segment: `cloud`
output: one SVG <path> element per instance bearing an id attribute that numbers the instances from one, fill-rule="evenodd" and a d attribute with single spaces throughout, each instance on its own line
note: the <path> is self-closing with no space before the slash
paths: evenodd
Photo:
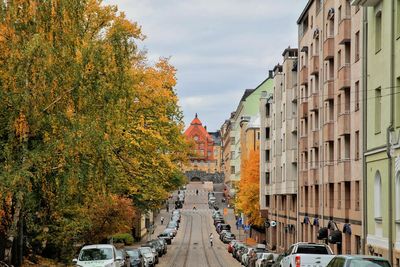
<path id="1" fill-rule="evenodd" d="M 148 38 L 138 45 L 148 51 L 149 62 L 155 62 L 160 56 L 171 57 L 171 63 L 177 67 L 178 71 L 177 75 L 178 79 L 177 90 L 184 113 L 186 123 L 190 122 L 196 112 L 209 129 L 217 130 L 224 121 L 237 106 L 244 89 L 255 87 L 266 78 L 269 69 L 282 60 L 281 55 L 283 50 L 288 46 L 297 47 L 297 28 L 296 21 L 308 0 L 301 0 L 187 0 L 105 0 L 103 4 L 113 4 L 119 6 L 119 10 L 124 11 L 128 18 L 139 23 L 142 27 L 144 33 Z"/>

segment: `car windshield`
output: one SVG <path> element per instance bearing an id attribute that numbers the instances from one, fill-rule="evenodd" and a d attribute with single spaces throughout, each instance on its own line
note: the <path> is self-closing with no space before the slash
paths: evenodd
<path id="1" fill-rule="evenodd" d="M 143 253 L 152 253 L 152 251 L 150 247 L 143 247 L 139 249 L 141 250 L 140 251 Z"/>
<path id="2" fill-rule="evenodd" d="M 127 254 L 132 258 L 138 258 L 139 256 L 139 251 L 137 250 L 127 250 Z"/>
<path id="3" fill-rule="evenodd" d="M 354 259 L 350 261 L 349 267 L 390 267 L 390 265 L 387 261 L 376 259 Z"/>
<path id="4" fill-rule="evenodd" d="M 297 254 L 330 254 L 326 247 L 322 246 L 314 245 L 302 245 L 297 248 Z"/>
<path id="5" fill-rule="evenodd" d="M 108 260 L 113 258 L 113 253 L 111 248 L 91 248 L 89 249 L 83 249 L 80 254 L 79 259 L 79 261 L 85 261 L 104 260 Z"/>

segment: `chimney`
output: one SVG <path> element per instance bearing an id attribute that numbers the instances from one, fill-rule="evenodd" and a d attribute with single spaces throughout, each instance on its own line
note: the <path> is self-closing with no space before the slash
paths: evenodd
<path id="1" fill-rule="evenodd" d="M 207 130 L 207 126 L 204 126 L 205 130 Z"/>
<path id="2" fill-rule="evenodd" d="M 273 70 L 269 70 L 269 74 L 268 78 L 273 78 Z"/>

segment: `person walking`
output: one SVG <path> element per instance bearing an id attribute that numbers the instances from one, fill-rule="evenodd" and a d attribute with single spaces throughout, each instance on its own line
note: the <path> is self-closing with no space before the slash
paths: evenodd
<path id="1" fill-rule="evenodd" d="M 161 215 L 160 222 L 161 220 L 161 225 L 163 225 L 164 219 L 163 215 L 162 217 Z"/>
<path id="2" fill-rule="evenodd" d="M 209 239 L 211 247 L 213 247 L 213 234 L 211 233 L 210 232 Z"/>

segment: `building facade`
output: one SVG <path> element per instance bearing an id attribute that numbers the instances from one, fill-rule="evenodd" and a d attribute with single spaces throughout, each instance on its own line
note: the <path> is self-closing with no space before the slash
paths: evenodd
<path id="1" fill-rule="evenodd" d="M 393 266 L 400 267 L 400 122 L 400 1 L 385 0 L 363 1 L 356 0 L 352 3 L 357 8 L 364 10 L 366 35 L 364 39 L 364 55 L 367 59 L 362 76 L 365 82 L 363 88 L 365 102 L 364 115 L 365 130 L 363 139 L 364 143 L 365 176 L 364 183 L 365 199 L 364 197 L 365 210 L 366 253 L 385 257 L 391 260 Z"/>
<path id="2" fill-rule="evenodd" d="M 265 94 L 260 102 L 260 112 L 263 121 L 261 129 L 262 142 L 261 161 L 263 166 L 259 177 L 263 176 L 260 181 L 261 188 L 265 189 L 260 195 L 266 212 L 262 212 L 268 223 L 267 234 L 267 242 L 272 249 L 276 247 L 276 251 L 281 252 L 285 251 L 290 245 L 296 242 L 297 216 L 297 99 L 296 95 L 297 77 L 297 57 L 298 53 L 297 49 L 287 48 L 283 53 L 283 64 L 275 66 L 273 70 L 273 91 L 271 95 Z"/>
<path id="3" fill-rule="evenodd" d="M 297 21 L 299 29 L 298 97 L 299 165 L 299 228 L 298 235 L 299 241 L 316 242 L 319 234 L 328 227 L 328 235 L 337 234 L 337 239 L 331 246 L 335 253 L 360 254 L 362 249 L 361 239 L 363 234 L 362 221 L 362 160 L 360 152 L 362 148 L 361 140 L 362 134 L 362 103 L 360 93 L 361 84 L 362 50 L 362 10 L 351 6 L 350 0 L 310 0 Z M 319 239 L 327 240 L 328 236 L 320 235 Z"/>
<path id="4" fill-rule="evenodd" d="M 207 173 L 217 173 L 219 169 L 218 164 L 218 155 L 215 155 L 215 151 L 219 151 L 220 142 L 215 142 L 216 138 L 215 134 L 211 134 L 207 132 L 206 127 L 202 125 L 202 123 L 196 114 L 190 125 L 184 133 L 187 139 L 193 142 L 192 152 L 190 158 L 190 162 L 188 166 L 184 166 L 184 171 L 190 171 L 194 170 L 203 171 Z"/>
<path id="5" fill-rule="evenodd" d="M 233 145 L 235 142 L 234 138 L 233 123 L 233 119 L 235 114 L 236 113 L 232 112 L 229 119 L 225 120 L 220 130 L 222 143 L 221 151 L 222 157 L 221 168 L 225 178 L 224 182 L 227 187 L 228 192 L 233 186 L 231 182 L 235 180 L 234 173 L 234 161 L 232 160 L 234 151 L 234 147 Z"/>

